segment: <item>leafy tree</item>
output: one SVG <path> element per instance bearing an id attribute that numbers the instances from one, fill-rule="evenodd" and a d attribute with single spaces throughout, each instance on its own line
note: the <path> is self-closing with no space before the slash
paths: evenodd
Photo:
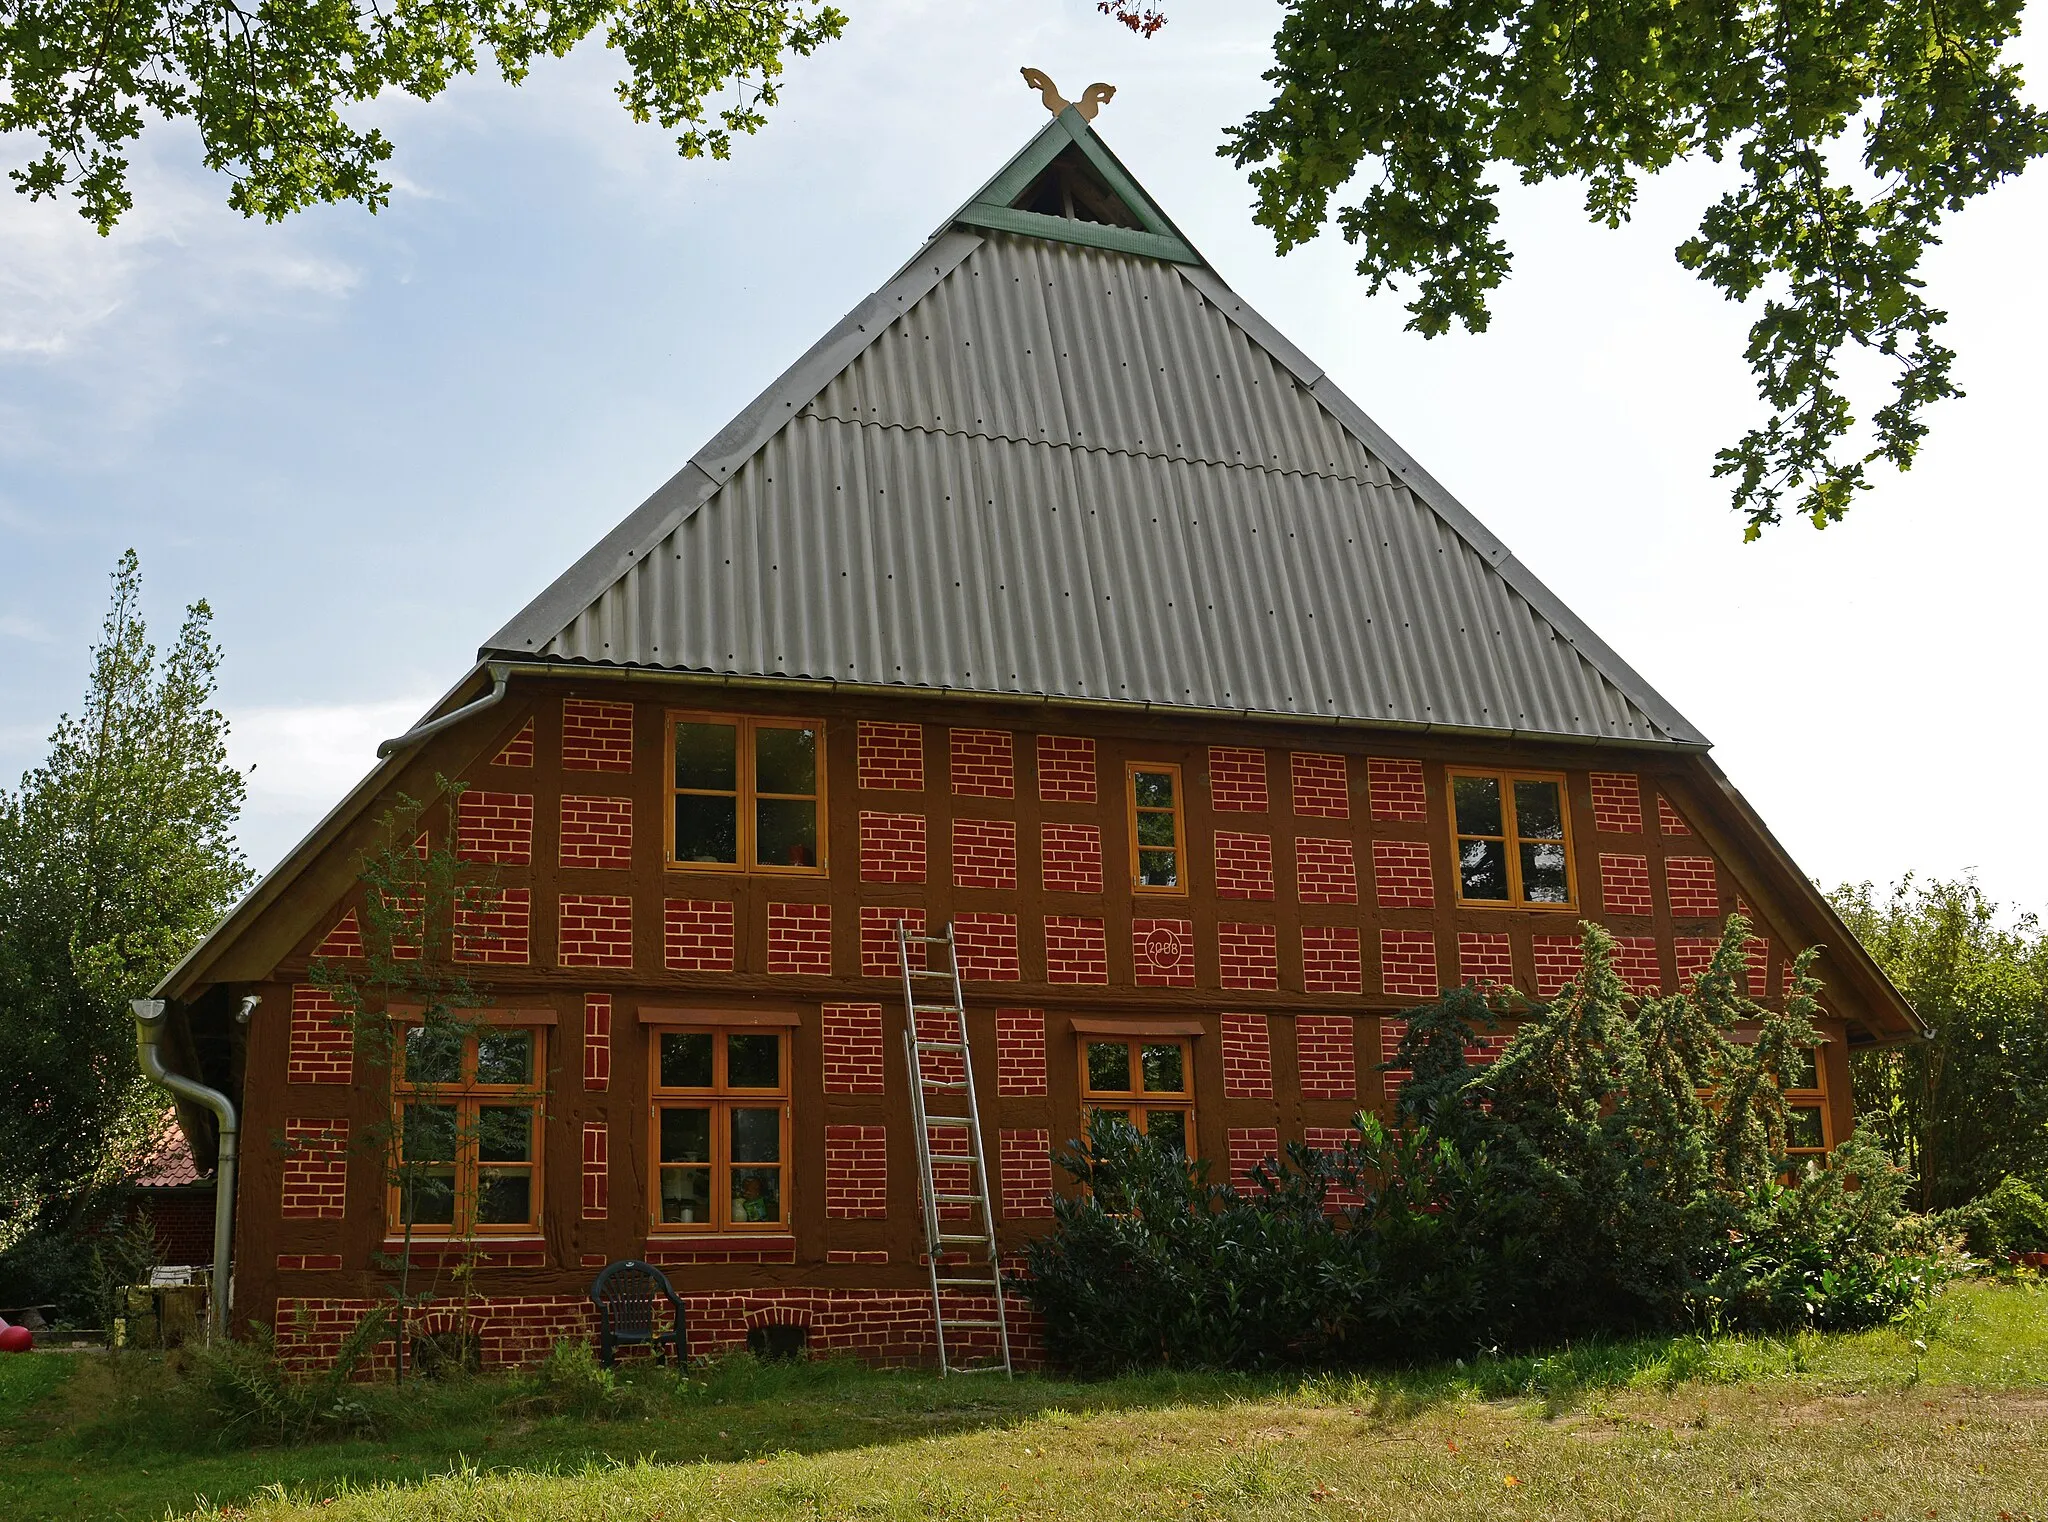
<path id="1" fill-rule="evenodd" d="M 1410 328 L 1428 336 L 1489 325 L 1488 297 L 1508 275 L 1512 254 L 1497 232 L 1499 179 L 1581 181 L 1588 217 L 1613 228 L 1630 217 L 1642 179 L 1695 155 L 1735 165 L 1734 183 L 1710 205 L 1676 257 L 1732 301 L 1762 300 L 1745 353 L 1771 415 L 1716 458 L 1752 538 L 1779 520 L 1785 499 L 1819 528 L 1841 518 L 1877 460 L 1908 469 L 1925 434 L 1928 405 L 1954 395 L 1953 352 L 1938 341 L 1944 315 L 1924 294 L 1920 265 L 1943 220 L 2048 150 L 2048 119 L 2021 99 L 2021 71 L 2005 54 L 2020 27 L 2021 0 L 1877 0 L 1558 4 L 1551 0 L 1283 0 L 1269 105 L 1230 130 L 1221 153 L 1253 171 L 1257 220 L 1286 252 L 1332 225 L 1361 252 L 1357 267 L 1373 292 L 1413 279 Z M 1840 366 L 1858 349 L 1891 373 L 1891 398 L 1873 411 L 1867 451 L 1847 444 L 1856 423 Z M 1134 0 L 1113 0 L 1112 13 L 1130 25 Z"/>
<path id="2" fill-rule="evenodd" d="M 1954 1208 L 1991 1191 L 2010 1175 L 2048 1190 L 2048 934 L 2032 914 L 2002 925 L 2000 911 L 1972 880 L 1920 882 L 1909 875 L 1882 895 L 1868 883 L 1839 887 L 1829 896 L 1840 914 L 1933 1031 L 1930 1041 L 1854 1056 L 1852 1067 L 1860 1122 L 1918 1173 L 1922 1208 Z"/>
<path id="3" fill-rule="evenodd" d="M 25 1231 L 45 1205 L 116 1180 L 136 1158 L 164 1104 L 138 1073 L 128 1000 L 144 995 L 240 893 L 250 878 L 232 835 L 244 796 L 244 778 L 226 759 L 227 722 L 213 704 L 220 653 L 204 600 L 189 607 L 174 649 L 160 662 L 140 614 L 141 574 L 132 549 L 119 562 L 82 712 L 59 720 L 47 760 L 0 797 L 0 1084 L 0 1245 Z"/>
<path id="4" fill-rule="evenodd" d="M 805 55 L 842 33 L 845 16 L 820 0 L 576 0 L 552 7 L 488 0 L 443 0 L 426 5 L 340 0 L 325 5 L 243 4 L 238 0 L 12 0 L 0 5 L 0 133 L 24 133 L 40 144 L 40 155 L 10 175 L 32 200 L 71 191 L 83 215 L 105 235 L 131 207 L 127 151 L 148 120 L 189 119 L 199 131 L 207 165 L 232 177 L 231 206 L 271 222 L 315 204 L 357 200 L 374 211 L 387 203 L 392 188 L 381 172 L 393 145 L 379 130 L 351 123 L 349 109 L 391 90 L 431 100 L 460 75 L 475 73 L 485 50 L 505 81 L 520 83 L 538 56 L 562 56 L 599 26 L 631 70 L 616 92 L 632 119 L 676 130 L 683 155 L 727 157 L 733 134 L 757 131 L 776 102 L 785 54 Z"/>

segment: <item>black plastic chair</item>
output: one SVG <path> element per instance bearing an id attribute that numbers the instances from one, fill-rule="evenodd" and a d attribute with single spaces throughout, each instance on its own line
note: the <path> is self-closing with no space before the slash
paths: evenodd
<path id="1" fill-rule="evenodd" d="M 688 1357 L 685 1308 L 660 1269 L 639 1260 L 622 1260 L 608 1264 L 593 1282 L 588 1296 L 597 1310 L 601 1365 L 613 1368 L 619 1346 L 652 1345 L 658 1363 L 666 1346 L 680 1371 Z M 673 1330 L 663 1332 L 656 1329 L 657 1300 L 665 1298 L 673 1312 Z"/>

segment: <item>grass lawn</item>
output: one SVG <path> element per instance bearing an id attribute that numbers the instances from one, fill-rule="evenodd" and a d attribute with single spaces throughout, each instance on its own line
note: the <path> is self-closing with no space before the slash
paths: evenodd
<path id="1" fill-rule="evenodd" d="M 0 1359 L 0 1517 L 16 1520 L 199 1516 L 457 1522 L 473 1519 L 602 1519 L 928 1517 L 972 1519 L 1300 1518 L 1973 1518 L 2048 1521 L 2048 1289 L 1978 1284 L 1951 1289 L 1934 1312 L 1909 1326 L 1838 1338 L 1645 1340 L 1406 1372 L 1304 1379 L 1156 1375 L 1093 1383 L 883 1374 L 836 1362 L 768 1367 L 740 1357 L 678 1381 L 645 1371 L 610 1420 L 539 1414 L 531 1380 L 476 1379 L 369 1397 L 380 1430 L 372 1437 L 283 1449 L 225 1446 L 206 1412 L 175 1401 L 168 1373 L 144 1359 L 52 1354 Z"/>

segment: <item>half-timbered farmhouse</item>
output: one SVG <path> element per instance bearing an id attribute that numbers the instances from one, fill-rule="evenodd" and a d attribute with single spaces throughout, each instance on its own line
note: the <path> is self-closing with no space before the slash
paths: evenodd
<path id="1" fill-rule="evenodd" d="M 1550 996 L 1574 973 L 1582 918 L 1610 928 L 1634 988 L 1668 991 L 1700 970 L 1730 912 L 1752 917 L 1751 992 L 1775 999 L 1794 950 L 1822 943 L 1829 1037 L 1794 1104 L 1796 1145 L 1824 1150 L 1851 1126 L 1848 1053 L 1915 1034 L 1915 1018 L 1710 758 L 1708 742 L 1294 346 L 1233 293 L 1069 105 L 916 255 L 481 648 L 475 668 L 166 981 L 165 1061 L 239 1106 L 243 1149 L 234 1207 L 233 1314 L 315 1357 L 377 1300 L 403 1235 L 380 1159 L 355 1144 L 410 1104 L 474 1122 L 413 1209 L 413 1254 L 424 1275 L 462 1259 L 486 1362 L 520 1361 L 590 1327 L 587 1286 L 614 1259 L 660 1264 L 687 1304 L 694 1352 L 744 1345 L 753 1330 L 892 1362 L 932 1359 L 936 1331 L 922 1180 L 930 1151 L 945 1321 L 993 1321 L 981 1235 L 976 1134 L 1002 1251 L 1041 1228 L 1063 1179 L 1050 1157 L 1094 1109 L 1114 1109 L 1236 1176 L 1288 1141 L 1326 1142 L 1385 1096 L 1401 1010 L 1475 979 Z M 444 775 L 469 788 L 432 830 L 503 887 L 490 928 L 454 926 L 454 955 L 487 998 L 461 1051 L 388 1066 L 364 1063 L 308 968 L 355 954 L 363 931 L 361 865 L 382 809 Z M 917 971 L 959 969 L 979 1130 L 948 1123 L 964 1096 L 948 976 L 911 981 L 930 1014 L 913 1085 L 899 924 Z M 214 1145 L 204 1110 L 180 1111 L 203 1162 Z M 962 1325 L 954 1352 L 988 1351 L 995 1330 Z M 1029 1318 L 1010 1304 L 1019 1358 L 1033 1351 Z"/>

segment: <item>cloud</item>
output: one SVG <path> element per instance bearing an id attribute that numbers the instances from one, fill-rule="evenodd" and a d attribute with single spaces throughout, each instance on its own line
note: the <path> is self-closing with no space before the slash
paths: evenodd
<path id="1" fill-rule="evenodd" d="M 255 707 L 231 712 L 230 759 L 248 773 L 248 795 L 238 837 L 253 867 L 266 872 L 374 767 L 378 742 L 408 729 L 434 701 L 433 693 L 370 703 Z"/>
<path id="2" fill-rule="evenodd" d="M 52 632 L 41 622 L 25 615 L 14 613 L 0 613 L 0 636 L 40 644 L 51 643 L 54 639 Z"/>

